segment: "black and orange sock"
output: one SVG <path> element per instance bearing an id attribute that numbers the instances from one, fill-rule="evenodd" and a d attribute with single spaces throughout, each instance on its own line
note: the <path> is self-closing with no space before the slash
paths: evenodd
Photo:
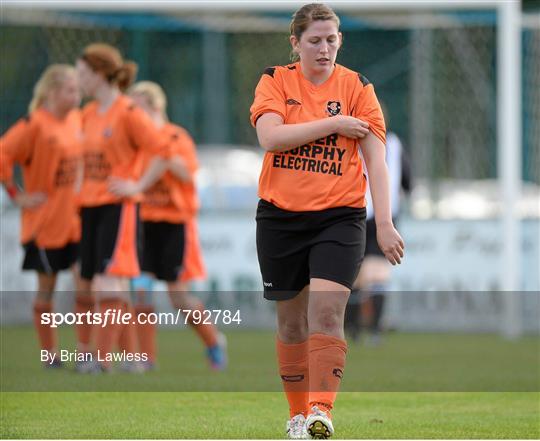
<path id="1" fill-rule="evenodd" d="M 86 315 L 89 313 L 92 314 L 94 310 L 94 298 L 92 295 L 84 294 L 77 294 L 75 301 L 75 314 L 84 314 L 85 316 L 79 323 L 75 325 L 77 340 L 77 346 L 79 351 L 84 352 L 91 352 L 91 344 L 93 329 L 92 321 Z"/>
<path id="2" fill-rule="evenodd" d="M 135 313 L 138 318 L 136 328 L 138 345 L 140 353 L 146 353 L 150 362 L 155 363 L 157 354 L 156 336 L 157 332 L 157 328 L 156 324 L 148 323 L 148 314 L 154 313 L 155 310 L 153 305 L 139 304 L 135 306 Z M 141 321 L 145 321 L 147 323 L 141 323 Z"/>
<path id="3" fill-rule="evenodd" d="M 347 345 L 346 341 L 339 338 L 323 334 L 312 334 L 309 338 L 309 368 L 310 376 L 309 409 L 313 406 L 321 407 L 329 413 L 332 409 L 336 398 L 344 371 L 347 349 Z"/>
<path id="4" fill-rule="evenodd" d="M 300 414 L 307 416 L 309 397 L 309 380 L 308 357 L 308 341 L 296 344 L 286 344 L 277 338 L 276 341 L 276 347 L 279 366 L 279 372 L 283 386 L 289 405 L 289 409 L 290 417 Z"/>
<path id="5" fill-rule="evenodd" d="M 57 349 L 57 337 L 56 330 L 49 325 L 42 323 L 42 314 L 48 313 L 52 312 L 52 302 L 43 302 L 35 300 L 33 308 L 33 314 L 34 324 L 38 337 L 41 349 L 53 352 Z"/>

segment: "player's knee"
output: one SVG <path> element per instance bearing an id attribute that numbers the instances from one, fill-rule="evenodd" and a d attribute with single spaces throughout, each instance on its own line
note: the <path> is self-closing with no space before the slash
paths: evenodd
<path id="1" fill-rule="evenodd" d="M 278 323 L 278 335 L 281 340 L 286 343 L 299 343 L 307 340 L 308 336 L 308 329 L 306 317 L 295 320 L 280 320 Z"/>
<path id="2" fill-rule="evenodd" d="M 343 314 L 334 308 L 325 308 L 314 312 L 313 316 L 310 317 L 309 326 L 310 333 L 334 334 L 343 328 Z"/>

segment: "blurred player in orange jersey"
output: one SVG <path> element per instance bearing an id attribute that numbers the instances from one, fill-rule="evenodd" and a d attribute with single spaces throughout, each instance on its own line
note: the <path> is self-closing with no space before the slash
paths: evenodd
<path id="1" fill-rule="evenodd" d="M 81 275 L 85 282 L 95 292 L 101 314 L 109 310 L 133 313 L 129 300 L 129 278 L 138 276 L 140 271 L 137 245 L 138 211 L 136 195 L 122 196 L 116 190 L 116 184 L 125 179 L 140 179 L 143 186 L 149 186 L 163 174 L 166 166 L 167 147 L 147 114 L 122 92 L 130 86 L 135 78 L 137 67 L 135 63 L 124 61 L 118 49 L 106 44 L 96 43 L 86 47 L 77 62 L 77 70 L 84 95 L 94 99 L 83 110 L 84 154 L 85 171 L 81 200 L 82 210 Z M 96 346 L 102 355 L 110 353 L 119 343 L 121 335 L 126 353 L 135 353 L 136 341 L 135 326 L 130 324 L 109 323 L 105 326 L 96 326 Z M 110 369 L 110 363 L 106 361 L 98 365 L 90 363 L 88 370 L 97 371 Z M 124 370 L 139 371 L 139 362 L 124 360 Z M 141 158 L 146 151 L 153 158 L 146 169 Z"/>
<path id="2" fill-rule="evenodd" d="M 167 283 L 170 298 L 175 309 L 204 311 L 204 305 L 194 296 L 189 294 L 187 282 L 205 274 L 197 233 L 195 216 L 199 205 L 195 187 L 194 176 L 198 166 L 195 145 L 186 130 L 169 122 L 166 114 L 166 97 L 160 86 L 151 82 L 139 82 L 131 88 L 130 95 L 137 104 L 148 113 L 170 150 L 170 157 L 167 171 L 159 181 L 146 191 L 141 206 L 141 218 L 143 222 L 143 249 L 142 270 Z M 207 356 L 212 368 L 219 370 L 225 369 L 227 363 L 224 334 L 219 333 L 214 324 L 194 323 L 190 314 L 190 323 L 207 348 Z M 151 369 L 155 360 L 155 325 L 138 325 L 138 333 L 142 351 L 153 355 L 146 366 Z M 152 282 L 147 275 L 133 281 L 133 287 L 141 300 L 145 298 L 144 294 L 152 289 Z M 126 181 L 121 190 L 126 195 L 135 194 L 141 190 L 140 182 Z M 141 301 L 137 306 L 138 313 L 148 313 L 154 311 L 149 301 Z"/>
<path id="3" fill-rule="evenodd" d="M 75 69 L 71 66 L 56 64 L 47 68 L 35 86 L 28 116 L 20 120 L 4 134 L 0 140 L 1 169 L 0 177 L 8 193 L 16 204 L 22 208 L 21 241 L 26 251 L 22 269 L 36 271 L 38 276 L 38 291 L 34 305 L 34 322 L 39 338 L 41 349 L 55 355 L 58 349 L 55 329 L 41 323 L 41 314 L 51 312 L 53 304 L 53 295 L 59 270 L 73 269 L 76 283 L 78 278 L 74 266 L 77 259 L 80 236 L 80 224 L 76 199 L 82 179 L 82 138 L 80 114 L 76 109 L 80 103 L 80 93 Z M 78 326 L 79 349 L 84 349 L 89 344 L 89 326 Z M 18 189 L 13 180 L 13 166 L 17 163 L 22 167 L 24 191 Z M 50 357 L 49 361 L 43 364 L 47 367 L 60 367 L 62 362 L 56 357 Z M 76 304 L 85 303 L 85 296 L 78 295 Z"/>

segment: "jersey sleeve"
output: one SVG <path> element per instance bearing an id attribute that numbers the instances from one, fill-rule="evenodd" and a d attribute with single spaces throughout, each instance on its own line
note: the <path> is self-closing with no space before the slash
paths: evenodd
<path id="1" fill-rule="evenodd" d="M 0 139 L 0 181 L 4 182 L 8 182 L 12 179 L 13 173 L 13 167 L 15 163 L 24 164 L 28 162 L 31 158 L 33 149 L 34 139 L 30 117 L 26 117 L 21 119 L 10 128 Z"/>
<path id="2" fill-rule="evenodd" d="M 195 144 L 191 136 L 185 131 L 177 131 L 173 136 L 173 140 L 171 156 L 179 155 L 184 161 L 189 171 L 191 176 L 193 177 L 198 168 L 198 163 Z"/>
<path id="3" fill-rule="evenodd" d="M 365 77 L 359 74 L 359 84 L 361 87 L 357 94 L 353 116 L 367 122 L 370 127 L 370 131 L 376 136 L 386 145 L 386 128 L 383 114 L 373 86 Z"/>
<path id="4" fill-rule="evenodd" d="M 170 149 L 168 144 L 168 140 L 161 136 L 157 127 L 144 110 L 132 103 L 126 112 L 125 125 L 129 138 L 136 148 L 152 156 L 159 156 L 165 158 L 170 157 Z"/>
<path id="5" fill-rule="evenodd" d="M 285 94 L 281 85 L 275 68 L 271 67 L 266 69 L 261 78 L 255 90 L 255 96 L 254 101 L 250 109 L 250 120 L 253 127 L 255 127 L 258 119 L 261 116 L 265 113 L 275 113 L 281 116 L 284 121 L 285 119 L 286 111 Z"/>

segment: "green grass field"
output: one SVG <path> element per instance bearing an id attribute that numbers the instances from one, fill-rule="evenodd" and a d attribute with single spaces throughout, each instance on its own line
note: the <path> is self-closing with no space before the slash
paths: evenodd
<path id="1" fill-rule="evenodd" d="M 226 373 L 212 373 L 206 367 L 202 348 L 192 332 L 166 330 L 159 333 L 159 370 L 142 375 L 118 373 L 96 376 L 76 375 L 69 366 L 63 370 L 53 371 L 41 369 L 33 331 L 30 327 L 7 327 L 1 329 L 1 438 L 283 438 L 287 407 L 276 373 L 272 332 L 228 332 L 231 364 Z M 334 414 L 336 438 L 499 438 L 540 439 L 539 347 L 537 338 L 523 338 L 516 342 L 508 342 L 489 335 L 389 334 L 380 348 L 350 345 L 346 373 Z M 60 331 L 61 348 L 73 346 L 73 333 L 69 328 Z"/>

